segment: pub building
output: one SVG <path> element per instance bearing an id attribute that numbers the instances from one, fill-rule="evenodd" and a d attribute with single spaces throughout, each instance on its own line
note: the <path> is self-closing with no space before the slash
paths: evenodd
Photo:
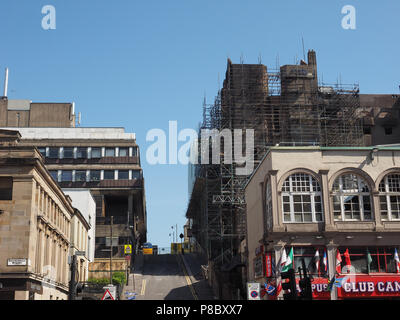
<path id="1" fill-rule="evenodd" d="M 249 179 L 245 189 L 247 226 L 247 278 L 249 282 L 258 282 L 262 285 L 266 284 L 277 288 L 280 281 L 280 264 L 284 251 L 288 258 L 293 251 L 293 267 L 296 272 L 296 280 L 299 280 L 299 268 L 304 260 L 312 279 L 313 299 L 337 300 L 350 299 L 400 299 L 400 276 L 398 259 L 396 255 L 400 248 L 400 147 L 390 146 L 372 147 L 272 147 Z M 335 286 L 330 291 L 328 287 L 329 281 L 335 277 L 339 279 L 348 276 L 340 287 Z M 263 299 L 282 299 L 283 291 L 276 295 L 265 293 Z"/>

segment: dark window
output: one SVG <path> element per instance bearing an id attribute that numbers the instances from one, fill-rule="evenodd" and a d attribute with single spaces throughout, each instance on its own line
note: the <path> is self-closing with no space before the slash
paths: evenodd
<path id="1" fill-rule="evenodd" d="M 371 127 L 364 127 L 363 130 L 364 134 L 371 134 Z"/>
<path id="2" fill-rule="evenodd" d="M 133 147 L 132 150 L 132 156 L 136 157 L 137 155 L 137 147 Z"/>
<path id="3" fill-rule="evenodd" d="M 92 148 L 91 151 L 91 158 L 101 158 L 101 148 L 99 148 L 95 147 L 97 148 Z"/>
<path id="4" fill-rule="evenodd" d="M 105 170 L 104 173 L 104 180 L 114 180 L 115 177 L 114 170 Z"/>
<path id="5" fill-rule="evenodd" d="M 0 200 L 12 200 L 12 193 L 13 185 L 13 181 L 11 177 L 1 177 L 0 180 Z"/>
<path id="6" fill-rule="evenodd" d="M 385 135 L 392 135 L 392 127 L 386 127 L 385 130 Z"/>
<path id="7" fill-rule="evenodd" d="M 132 179 L 139 179 L 141 178 L 141 174 L 139 170 L 132 170 Z"/>
<path id="8" fill-rule="evenodd" d="M 62 173 L 61 177 L 61 181 L 72 181 L 72 170 L 63 170 Z"/>
<path id="9" fill-rule="evenodd" d="M 57 147 L 50 147 L 49 150 L 49 158 L 59 158 L 59 148 Z"/>
<path id="10" fill-rule="evenodd" d="M 121 180 L 128 180 L 129 178 L 129 171 L 127 170 L 119 170 L 118 173 L 118 179 Z"/>
<path id="11" fill-rule="evenodd" d="M 58 171 L 56 170 L 51 170 L 50 173 L 54 180 L 57 181 L 58 181 Z"/>
<path id="12" fill-rule="evenodd" d="M 73 158 L 73 147 L 64 147 L 63 152 L 63 158 Z"/>
<path id="13" fill-rule="evenodd" d="M 75 181 L 86 181 L 86 171 L 84 170 L 77 170 L 75 173 Z"/>
<path id="14" fill-rule="evenodd" d="M 105 151 L 105 156 L 108 157 L 114 157 L 115 155 L 115 148 L 106 148 Z"/>
<path id="15" fill-rule="evenodd" d="M 119 155 L 120 157 L 124 157 L 129 156 L 129 153 L 128 148 L 119 148 Z"/>
<path id="16" fill-rule="evenodd" d="M 83 158 L 87 158 L 87 148 L 85 147 L 78 147 L 77 150 L 77 158 L 81 159 Z"/>
<path id="17" fill-rule="evenodd" d="M 95 243 L 98 244 L 103 244 L 103 246 L 106 242 L 106 238 L 104 237 L 96 237 L 95 239 Z"/>
<path id="18" fill-rule="evenodd" d="M 90 173 L 90 181 L 100 181 L 100 179 L 101 171 L 99 170 L 91 170 Z"/>
<path id="19" fill-rule="evenodd" d="M 293 267 L 297 273 L 299 267 L 302 268 L 302 260 L 304 259 L 306 267 L 311 274 L 317 276 L 328 277 L 327 271 L 328 271 L 323 262 L 324 253 L 326 250 L 322 247 L 293 247 L 294 251 L 294 263 Z M 317 250 L 319 255 L 319 262 L 317 265 L 315 257 Z M 289 254 L 289 248 L 287 248 L 286 253 Z"/>
<path id="20" fill-rule="evenodd" d="M 46 157 L 46 147 L 38 147 L 39 152 L 41 153 L 43 157 Z"/>

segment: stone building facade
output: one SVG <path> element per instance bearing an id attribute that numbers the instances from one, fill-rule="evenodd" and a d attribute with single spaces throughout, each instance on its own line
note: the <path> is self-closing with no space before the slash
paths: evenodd
<path id="1" fill-rule="evenodd" d="M 71 199 L 64 194 L 59 186 L 52 178 L 49 172 L 45 167 L 43 158 L 38 150 L 31 146 L 22 146 L 18 143 L 21 137 L 17 131 L 5 130 L 0 130 L 0 284 L 0 298 L 7 300 L 66 300 L 68 296 L 69 268 L 68 260 L 71 230 L 71 219 L 74 214 L 74 209 L 71 204 Z"/>
<path id="2" fill-rule="evenodd" d="M 272 147 L 253 174 L 246 186 L 247 236 L 244 242 L 243 252 L 247 258 L 247 281 L 256 281 L 262 284 L 269 283 L 277 287 L 280 281 L 280 264 L 284 249 L 287 256 L 293 248 L 294 256 L 294 268 L 297 274 L 303 258 L 313 277 L 313 295 L 315 299 L 328 299 L 375 298 L 395 299 L 400 297 L 400 270 L 396 268 L 395 253 L 400 250 L 400 147 L 393 146 L 379 147 Z M 329 279 L 348 273 L 352 276 L 351 280 L 341 288 L 337 288 L 331 291 L 327 290 Z M 339 264 L 339 273 L 336 268 L 338 253 L 342 260 Z M 346 263 L 344 255 L 348 252 L 351 263 Z M 277 298 L 266 294 L 264 300 Z"/>

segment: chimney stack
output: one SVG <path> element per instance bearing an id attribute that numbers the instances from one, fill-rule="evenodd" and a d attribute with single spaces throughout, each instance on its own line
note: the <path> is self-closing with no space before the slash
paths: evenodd
<path id="1" fill-rule="evenodd" d="M 8 75 L 9 71 L 7 67 L 5 70 L 4 90 L 4 92 L 3 96 L 6 97 L 7 97 L 8 87 Z"/>

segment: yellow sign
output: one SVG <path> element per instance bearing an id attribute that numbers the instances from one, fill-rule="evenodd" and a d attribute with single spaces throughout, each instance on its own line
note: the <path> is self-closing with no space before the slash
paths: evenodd
<path id="1" fill-rule="evenodd" d="M 125 245 L 124 248 L 124 253 L 128 255 L 132 253 L 132 245 Z"/>
<path id="2" fill-rule="evenodd" d="M 143 248 L 143 254 L 148 254 L 152 255 L 153 253 L 153 249 L 151 248 Z"/>

